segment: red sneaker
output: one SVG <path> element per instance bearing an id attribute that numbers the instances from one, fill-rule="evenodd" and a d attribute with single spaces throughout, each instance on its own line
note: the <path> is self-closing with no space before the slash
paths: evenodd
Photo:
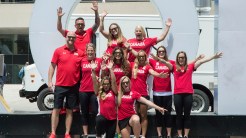
<path id="1" fill-rule="evenodd" d="M 65 134 L 65 137 L 63 138 L 71 138 L 71 135 L 69 134 Z"/>
<path id="2" fill-rule="evenodd" d="M 50 138 L 56 138 L 56 135 L 53 133 L 51 133 L 49 137 Z"/>

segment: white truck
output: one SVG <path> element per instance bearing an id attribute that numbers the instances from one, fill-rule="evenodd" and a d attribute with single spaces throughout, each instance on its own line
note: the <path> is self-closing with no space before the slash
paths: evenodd
<path id="1" fill-rule="evenodd" d="M 214 62 L 212 61 L 202 66 L 194 73 L 193 78 L 193 86 L 195 90 L 193 97 L 193 103 L 192 112 L 202 112 L 213 111 L 213 92 L 216 80 L 215 79 L 216 72 L 214 68 Z M 53 93 L 48 91 L 46 82 L 42 78 L 39 72 L 34 64 L 25 67 L 25 77 L 23 78 L 24 84 L 23 89 L 20 90 L 20 97 L 26 97 L 31 102 L 37 102 L 38 108 L 41 110 L 51 110 L 53 107 Z M 162 31 L 162 23 L 159 15 L 108 15 L 105 19 L 105 28 L 107 29 L 109 25 L 113 22 L 117 22 L 121 27 L 126 38 L 134 38 L 134 29 L 136 25 L 142 25 L 145 29 L 148 36 L 149 37 L 159 36 Z M 209 56 L 214 54 L 214 16 L 199 16 L 200 40 L 197 55 L 202 54 Z M 105 50 L 107 41 L 99 32 L 96 32 L 93 42 L 96 44 L 97 48 L 96 55 L 100 57 Z M 94 15 L 81 15 L 76 14 L 72 15 L 68 25 L 69 30 L 74 30 L 74 20 L 78 17 L 83 17 L 85 20 L 87 25 L 94 24 Z M 157 45 L 154 47 L 158 47 L 159 45 L 163 45 L 167 46 L 167 40 L 164 40 L 164 42 Z M 175 55 L 168 55 L 171 57 L 175 57 Z M 154 48 L 151 52 L 155 53 Z M 48 66 L 47 69 L 48 72 Z"/>

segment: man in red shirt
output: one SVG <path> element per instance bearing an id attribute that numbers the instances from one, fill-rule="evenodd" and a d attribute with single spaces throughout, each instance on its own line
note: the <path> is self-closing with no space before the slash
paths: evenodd
<path id="1" fill-rule="evenodd" d="M 85 28 L 85 23 L 84 19 L 80 17 L 75 20 L 75 26 L 76 30 L 75 32 L 76 36 L 75 47 L 79 49 L 83 52 L 83 56 L 85 56 L 85 52 L 86 46 L 87 43 L 91 43 L 93 41 L 91 40 L 93 35 L 97 30 L 100 24 L 100 20 L 98 12 L 98 3 L 95 1 L 93 1 L 93 7 L 91 8 L 95 13 L 95 24 L 91 27 L 86 30 L 84 30 Z M 57 10 L 57 14 L 58 18 L 57 23 L 57 30 L 65 37 L 67 36 L 68 30 L 63 29 L 62 26 L 61 20 L 62 16 L 66 13 L 62 13 L 62 9 L 60 6 Z"/>
<path id="2" fill-rule="evenodd" d="M 54 108 L 52 112 L 51 121 L 51 127 L 52 131 L 50 137 L 51 138 L 55 138 L 56 136 L 56 129 L 59 122 L 59 113 L 63 105 L 64 98 L 66 97 L 66 101 L 65 105 L 66 109 L 66 127 L 65 138 L 71 138 L 70 134 L 69 134 L 72 122 L 73 113 L 72 110 L 77 106 L 78 96 L 78 92 L 80 76 L 80 64 L 82 57 L 82 51 L 78 49 L 76 49 L 74 45 L 76 37 L 76 36 L 75 32 L 68 32 L 66 37 L 66 41 L 67 43 L 63 46 L 60 47 L 55 50 L 52 58 L 48 73 L 48 87 L 50 91 L 53 91 L 53 84 L 52 79 L 54 75 L 55 70 L 56 68 L 56 80 L 54 92 Z"/>

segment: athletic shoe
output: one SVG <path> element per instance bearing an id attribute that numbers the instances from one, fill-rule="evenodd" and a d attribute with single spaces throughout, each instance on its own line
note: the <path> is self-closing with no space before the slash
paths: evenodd
<path id="1" fill-rule="evenodd" d="M 56 138 L 56 135 L 53 133 L 51 133 L 49 137 L 50 138 Z"/>

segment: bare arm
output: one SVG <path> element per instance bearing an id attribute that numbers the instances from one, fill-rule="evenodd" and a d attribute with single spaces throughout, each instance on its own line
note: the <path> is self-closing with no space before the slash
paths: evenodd
<path id="1" fill-rule="evenodd" d="M 65 35 L 65 31 L 62 27 L 62 21 L 61 23 L 62 16 L 66 13 L 62 13 L 62 7 L 59 7 L 57 10 L 57 14 L 58 18 L 57 23 L 57 29 L 64 37 Z"/>
<path id="2" fill-rule="evenodd" d="M 103 11 L 103 13 L 101 15 L 101 19 L 100 23 L 99 30 L 105 38 L 108 38 L 109 34 L 109 32 L 105 31 L 104 28 L 104 19 L 107 14 L 108 14 L 107 11 Z"/>
<path id="3" fill-rule="evenodd" d="M 152 102 L 148 100 L 143 97 L 140 97 L 140 99 L 138 99 L 138 101 L 147 105 L 153 108 L 154 108 L 163 114 L 164 114 L 165 110 L 166 112 L 167 110 L 163 108 L 158 106 Z"/>
<path id="4" fill-rule="evenodd" d="M 48 77 L 48 87 L 49 91 L 53 91 L 52 86 L 53 88 L 53 84 L 52 79 L 55 71 L 56 65 L 57 64 L 51 63 L 50 68 L 49 66 Z"/>
<path id="5" fill-rule="evenodd" d="M 170 70 L 174 69 L 173 68 L 173 66 L 170 62 L 158 57 L 151 53 L 150 55 L 151 55 L 153 59 L 160 62 L 165 64 L 169 69 Z"/>
<path id="6" fill-rule="evenodd" d="M 201 65 L 204 63 L 211 61 L 211 60 L 221 58 L 223 53 L 221 52 L 219 52 L 214 55 L 208 58 L 199 60 L 196 62 L 194 68 L 196 69 Z"/>
<path id="7" fill-rule="evenodd" d="M 166 24 L 166 27 L 164 31 L 161 35 L 161 37 L 160 35 L 157 39 L 157 43 L 159 43 L 159 42 L 164 40 L 166 37 L 168 33 L 171 26 L 172 22 L 171 18 L 168 18 L 165 24 Z"/>
<path id="8" fill-rule="evenodd" d="M 163 78 L 167 78 L 169 74 L 167 73 L 162 72 L 160 73 L 157 72 L 152 69 L 149 69 L 149 73 L 154 76 L 157 77 Z"/>
<path id="9" fill-rule="evenodd" d="M 197 58 L 191 61 L 190 60 L 188 64 L 193 63 L 195 63 L 200 60 L 204 58 L 206 56 L 204 54 L 200 54 Z"/>
<path id="10" fill-rule="evenodd" d="M 99 90 L 97 78 L 95 70 L 97 67 L 97 63 L 96 65 L 94 61 L 91 61 L 91 66 L 92 70 L 91 68 L 92 72 L 92 78 L 94 91 L 96 95 L 98 94 Z"/>
<path id="11" fill-rule="evenodd" d="M 114 64 L 112 60 L 111 59 L 107 66 L 108 70 L 109 69 L 111 81 L 111 88 L 116 95 L 117 95 L 118 91 L 117 90 L 116 78 L 113 70 L 113 64 Z"/>
<path id="12" fill-rule="evenodd" d="M 93 6 L 91 9 L 95 12 L 95 23 L 92 27 L 93 32 L 95 33 L 97 30 L 100 24 L 100 20 L 98 10 L 98 2 L 96 1 L 94 1 L 92 2 Z"/>
<path id="13" fill-rule="evenodd" d="M 130 52 L 136 57 L 138 56 L 138 52 L 130 47 L 130 44 L 126 42 L 125 45 L 126 49 Z"/>

